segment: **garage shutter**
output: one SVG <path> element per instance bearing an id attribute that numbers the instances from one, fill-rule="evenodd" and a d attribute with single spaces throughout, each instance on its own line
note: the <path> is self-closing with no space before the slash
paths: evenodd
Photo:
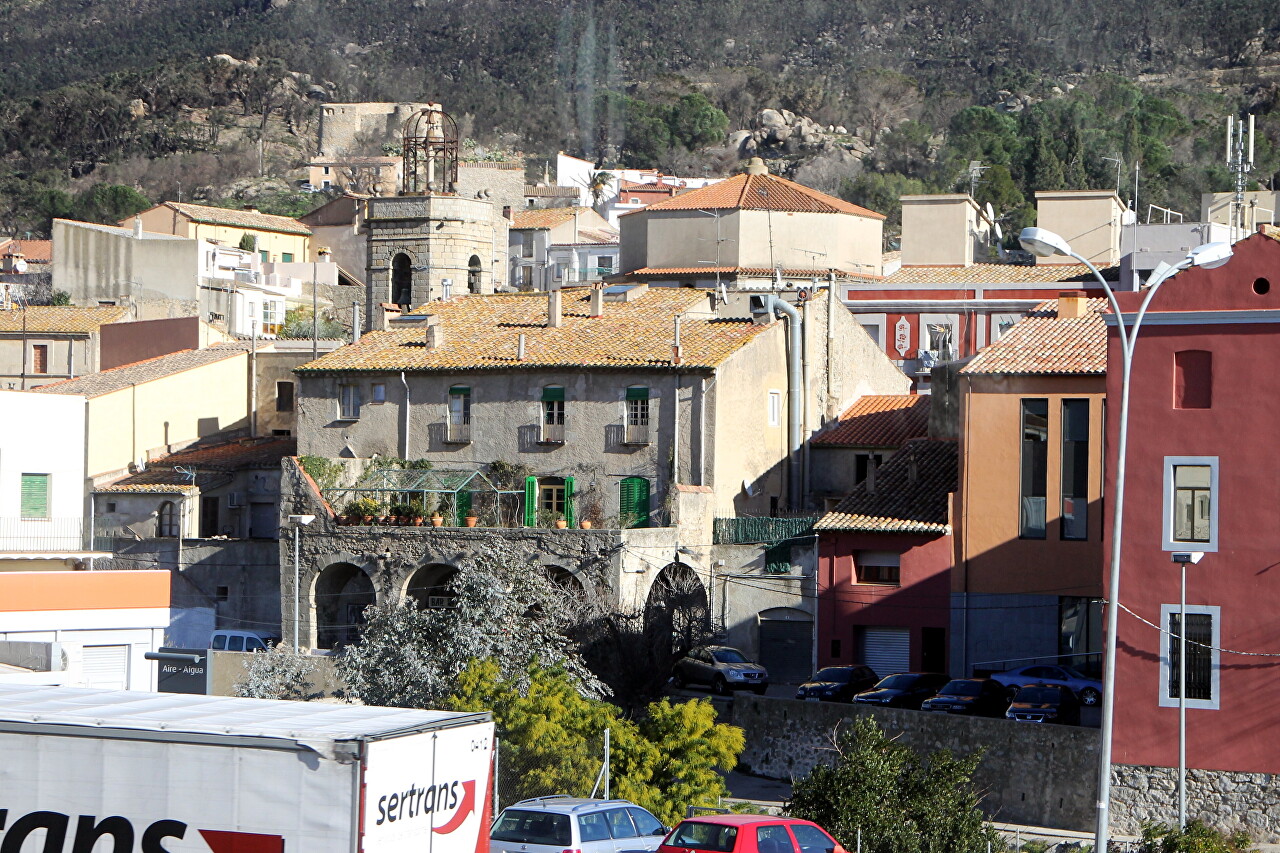
<path id="1" fill-rule="evenodd" d="M 908 628 L 865 627 L 862 632 L 861 655 L 860 663 L 868 665 L 882 678 L 895 673 L 910 671 L 910 637 Z"/>
<path id="2" fill-rule="evenodd" d="M 759 621 L 759 634 L 760 663 L 767 669 L 772 683 L 800 684 L 807 680 L 812 673 L 813 625 L 812 621 L 788 621 L 773 619 Z"/>
<path id="3" fill-rule="evenodd" d="M 120 690 L 128 689 L 128 645 L 83 646 L 83 675 L 86 687 Z"/>

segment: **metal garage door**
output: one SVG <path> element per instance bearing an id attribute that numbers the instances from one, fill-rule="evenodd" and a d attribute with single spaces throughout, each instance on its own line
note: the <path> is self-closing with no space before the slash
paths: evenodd
<path id="1" fill-rule="evenodd" d="M 862 629 L 861 662 L 869 666 L 881 677 L 896 673 L 910 671 L 910 637 L 908 628 L 866 627 Z"/>
<path id="2" fill-rule="evenodd" d="M 121 690 L 127 689 L 128 679 L 129 645 L 124 645 L 83 646 L 83 674 L 86 687 Z"/>
<path id="3" fill-rule="evenodd" d="M 771 683 L 799 684 L 807 680 L 812 673 L 813 625 L 812 621 L 788 621 L 773 619 L 762 619 L 759 624 L 759 635 L 760 663 L 767 669 Z"/>

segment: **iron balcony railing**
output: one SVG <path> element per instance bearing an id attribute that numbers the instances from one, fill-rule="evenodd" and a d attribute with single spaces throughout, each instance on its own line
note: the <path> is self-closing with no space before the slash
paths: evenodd
<path id="1" fill-rule="evenodd" d="M 85 550 L 88 546 L 88 526 L 81 517 L 54 517 L 42 519 L 9 518 L 0 518 L 0 552 L 36 552 Z"/>
<path id="2" fill-rule="evenodd" d="M 464 443 L 471 441 L 471 432 L 469 423 L 454 423 L 450 422 L 447 427 L 447 441 L 457 443 Z"/>

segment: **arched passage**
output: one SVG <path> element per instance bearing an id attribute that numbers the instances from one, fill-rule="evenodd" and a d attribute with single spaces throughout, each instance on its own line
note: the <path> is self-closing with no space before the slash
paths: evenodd
<path id="1" fill-rule="evenodd" d="M 414 602 L 419 609 L 450 607 L 456 595 L 448 586 L 457 573 L 456 567 L 446 564 L 433 563 L 422 566 L 411 575 L 405 589 L 406 598 Z"/>
<path id="2" fill-rule="evenodd" d="M 397 306 L 412 305 L 412 280 L 411 261 L 407 254 L 400 252 L 395 255 L 392 261 L 391 280 L 391 302 Z"/>
<path id="3" fill-rule="evenodd" d="M 480 258 L 476 255 L 472 255 L 469 260 L 468 265 L 468 289 L 471 294 L 481 294 L 482 266 Z"/>
<path id="4" fill-rule="evenodd" d="M 317 648 L 331 648 L 352 643 L 359 639 L 361 625 L 365 622 L 364 610 L 377 600 L 372 582 L 366 573 L 358 567 L 349 563 L 336 563 L 328 566 L 320 572 L 315 582 L 314 595 Z"/>
<path id="5" fill-rule="evenodd" d="M 543 567 L 544 571 L 553 584 L 574 595 L 581 595 L 586 591 L 582 582 L 573 572 L 559 565 L 550 564 Z"/>
<path id="6" fill-rule="evenodd" d="M 688 652 L 692 647 L 705 639 L 710 630 L 710 614 L 706 589 L 696 572 L 686 564 L 674 562 L 665 567 L 658 575 L 648 594 L 645 611 L 645 634 L 653 653 L 655 666 L 669 668 L 673 661 Z"/>

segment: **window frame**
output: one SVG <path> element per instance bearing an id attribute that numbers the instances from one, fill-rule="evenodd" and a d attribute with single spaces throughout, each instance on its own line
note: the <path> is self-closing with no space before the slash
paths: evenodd
<path id="1" fill-rule="evenodd" d="M 1163 531 L 1162 551 L 1201 551 L 1214 554 L 1219 549 L 1219 507 L 1221 500 L 1219 473 L 1219 456 L 1165 456 L 1164 460 L 1163 483 Z M 1174 539 L 1174 469 L 1181 466 L 1204 466 L 1210 468 L 1210 531 L 1208 541 L 1188 541 Z"/>
<path id="2" fill-rule="evenodd" d="M 294 412 L 296 403 L 296 386 L 294 382 L 286 380 L 276 381 L 276 412 Z M 287 393 L 280 393 L 287 387 Z"/>
<path id="3" fill-rule="evenodd" d="M 650 443 L 651 406 L 652 392 L 650 386 L 628 386 L 624 393 L 623 408 L 624 444 L 635 445 L 646 445 Z M 642 390 L 645 396 L 639 396 Z"/>
<path id="4" fill-rule="evenodd" d="M 773 427 L 781 427 L 782 423 L 782 390 L 771 389 L 767 392 L 768 406 L 768 426 Z"/>
<path id="5" fill-rule="evenodd" d="M 338 387 L 338 419 L 349 421 L 360 420 L 360 410 L 363 404 L 360 385 L 356 383 L 341 383 Z M 352 399 L 346 399 L 349 394 Z"/>
<path id="6" fill-rule="evenodd" d="M 378 405 L 387 403 L 386 392 L 386 383 L 382 382 L 376 382 L 371 384 L 371 397 L 368 405 Z"/>
<path id="7" fill-rule="evenodd" d="M 854 562 L 854 584 L 887 587 L 901 587 L 901 553 L 885 551 L 860 550 L 855 553 Z M 878 570 L 875 572 L 866 571 L 872 569 Z M 878 577 L 872 578 L 873 573 Z"/>
<path id="8" fill-rule="evenodd" d="M 1211 663 L 1210 680 L 1211 700 L 1186 698 L 1185 707 L 1189 709 L 1219 710 L 1221 701 L 1220 680 L 1221 658 L 1221 607 L 1216 605 L 1188 605 L 1184 608 L 1187 615 L 1208 615 L 1211 619 Z M 1170 695 L 1172 672 L 1172 646 L 1176 639 L 1166 630 L 1172 616 L 1181 612 L 1179 604 L 1162 604 L 1160 612 L 1160 664 L 1158 694 L 1159 707 L 1179 707 L 1179 698 Z"/>
<path id="9" fill-rule="evenodd" d="M 31 362 L 32 368 L 30 372 L 34 375 L 49 375 L 49 363 L 50 345 L 46 343 L 31 344 L 32 356 Z"/>
<path id="10" fill-rule="evenodd" d="M 1043 541 L 1047 539 L 1048 519 L 1048 500 L 1049 488 L 1048 453 L 1051 429 L 1049 397 L 1024 397 L 1019 399 L 1018 443 L 1019 455 L 1018 502 L 1017 507 L 1018 529 L 1018 540 Z M 1044 456 L 1042 476 L 1044 480 L 1040 494 L 1035 495 L 1028 493 L 1026 485 L 1028 474 L 1027 469 L 1028 461 L 1027 444 L 1028 404 L 1033 402 L 1044 404 L 1044 437 L 1041 443 Z M 1028 532 L 1025 515 L 1025 502 L 1029 499 L 1038 499 L 1042 501 L 1042 524 L 1037 535 Z"/>
<path id="11" fill-rule="evenodd" d="M 1089 541 L 1089 492 L 1091 485 L 1091 463 L 1090 450 L 1092 427 L 1092 409 L 1089 398 L 1062 398 L 1059 402 L 1059 470 L 1059 539 L 1063 541 Z M 1083 503 L 1081 526 L 1084 535 L 1068 535 L 1066 504 L 1068 500 Z M 1084 439 L 1069 439 L 1068 411 L 1072 404 L 1082 407 L 1084 412 Z M 1082 495 L 1068 494 L 1069 490 L 1073 491 L 1074 472 L 1068 470 L 1068 444 L 1073 445 L 1071 459 L 1079 463 L 1082 450 L 1084 479 Z"/>
<path id="12" fill-rule="evenodd" d="M 41 472 L 21 472 L 19 479 L 19 517 L 25 521 L 33 521 L 50 520 L 52 516 L 52 474 Z M 29 481 L 34 482 L 37 477 L 43 484 L 43 514 L 38 515 L 28 514 L 27 505 L 23 499 Z"/>

